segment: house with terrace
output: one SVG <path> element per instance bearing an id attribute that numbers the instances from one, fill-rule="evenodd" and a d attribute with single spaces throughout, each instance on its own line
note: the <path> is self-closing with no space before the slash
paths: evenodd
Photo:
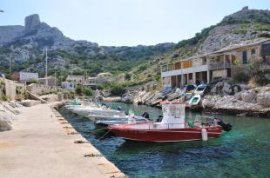
<path id="1" fill-rule="evenodd" d="M 187 84 L 204 83 L 208 84 L 215 80 L 222 78 L 230 78 L 234 76 L 239 70 L 246 71 L 247 68 L 252 62 L 259 61 L 265 62 L 266 64 L 270 64 L 270 38 L 257 38 L 252 40 L 244 41 L 238 44 L 231 45 L 217 51 L 205 54 L 195 56 L 168 64 L 161 66 L 161 75 L 164 88 L 165 87 L 182 87 Z"/>

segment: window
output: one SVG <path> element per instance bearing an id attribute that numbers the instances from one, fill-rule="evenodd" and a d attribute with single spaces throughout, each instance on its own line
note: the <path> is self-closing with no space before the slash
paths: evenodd
<path id="1" fill-rule="evenodd" d="M 227 69 L 227 77 L 231 77 L 231 69 Z"/>
<path id="2" fill-rule="evenodd" d="M 192 80 L 192 75 L 194 74 L 190 73 L 189 76 L 189 80 Z"/>
<path id="3" fill-rule="evenodd" d="M 242 54 L 242 58 L 243 64 L 247 64 L 248 63 L 247 58 L 247 51 L 243 51 Z"/>

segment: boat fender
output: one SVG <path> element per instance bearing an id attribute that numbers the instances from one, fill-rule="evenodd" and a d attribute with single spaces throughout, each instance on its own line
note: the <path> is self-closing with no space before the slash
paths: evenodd
<path id="1" fill-rule="evenodd" d="M 208 139 L 208 134 L 206 129 L 204 127 L 202 130 L 201 128 L 202 139 L 203 141 L 207 141 Z"/>

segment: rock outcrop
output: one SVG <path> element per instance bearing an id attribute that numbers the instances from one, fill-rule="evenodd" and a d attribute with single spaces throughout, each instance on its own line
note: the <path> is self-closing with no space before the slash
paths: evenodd
<path id="1" fill-rule="evenodd" d="M 27 16 L 25 19 L 25 33 L 28 33 L 37 29 L 38 29 L 39 25 L 41 24 L 40 19 L 38 14 L 32 14 L 34 15 Z"/>
<path id="2" fill-rule="evenodd" d="M 0 114 L 0 132 L 3 131 L 7 131 L 12 129 L 12 124 L 10 119 L 5 116 Z"/>
<path id="3" fill-rule="evenodd" d="M 260 93 L 257 95 L 257 103 L 262 106 L 265 107 L 270 107 L 270 91 L 264 91 Z"/>
<path id="4" fill-rule="evenodd" d="M 202 103 L 203 107 L 207 110 L 211 111 L 215 111 L 228 113 L 235 114 L 245 113 L 248 115 L 265 116 L 269 116 L 270 114 L 270 87 L 257 87 L 259 88 L 252 89 L 245 91 L 243 91 L 232 96 L 228 95 L 223 97 L 218 95 L 210 96 L 205 97 Z"/>

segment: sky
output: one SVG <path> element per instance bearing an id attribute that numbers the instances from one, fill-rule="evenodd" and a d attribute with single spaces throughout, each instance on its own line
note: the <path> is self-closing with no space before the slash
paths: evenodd
<path id="1" fill-rule="evenodd" d="M 270 9 L 270 0 L 0 0 L 0 10 L 4 10 L 4 13 L 0 13 L 0 26 L 9 25 L 24 25 L 24 18 L 29 15 L 34 14 L 39 14 L 41 21 L 46 23 L 52 27 L 56 27 L 63 32 L 65 36 L 75 40 L 85 40 L 97 43 L 102 46 L 124 46 L 147 45 L 153 45 L 166 42 L 176 42 L 193 37 L 198 32 L 205 28 L 216 24 L 222 20 L 224 16 L 231 14 L 242 9 L 242 7 L 247 6 L 251 9 Z"/>

